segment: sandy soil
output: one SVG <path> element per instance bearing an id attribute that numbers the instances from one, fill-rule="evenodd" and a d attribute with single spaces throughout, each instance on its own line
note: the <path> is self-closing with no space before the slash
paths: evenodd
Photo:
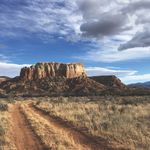
<path id="1" fill-rule="evenodd" d="M 17 150 L 43 150 L 45 149 L 43 145 L 40 141 L 40 139 L 36 136 L 32 130 L 32 129 L 28 123 L 28 122 L 21 110 L 20 105 L 18 104 L 14 104 L 16 105 L 12 106 L 10 111 L 12 118 L 12 127 L 13 131 L 12 132 L 12 136 L 14 141 L 15 147 L 16 145 Z"/>

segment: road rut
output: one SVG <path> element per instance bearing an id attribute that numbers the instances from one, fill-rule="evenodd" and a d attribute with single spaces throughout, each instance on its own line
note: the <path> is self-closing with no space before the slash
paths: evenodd
<path id="1" fill-rule="evenodd" d="M 10 109 L 12 120 L 12 129 L 13 129 L 12 133 L 12 137 L 14 141 L 15 147 L 16 145 L 17 150 L 45 150 L 44 146 L 43 145 L 40 141 L 40 140 L 32 130 L 32 129 L 29 124 L 24 114 L 22 113 L 21 108 L 19 104 L 14 104 L 16 105 L 12 106 L 11 111 Z"/>

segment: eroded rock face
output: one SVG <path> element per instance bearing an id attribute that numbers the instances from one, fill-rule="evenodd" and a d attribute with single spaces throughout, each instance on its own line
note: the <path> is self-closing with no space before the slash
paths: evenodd
<path id="1" fill-rule="evenodd" d="M 86 76 L 83 65 L 79 63 L 64 64 L 62 63 L 36 63 L 38 64 L 29 67 L 25 67 L 21 69 L 20 78 L 26 81 L 29 80 L 34 80 L 41 79 L 47 77 L 60 77 L 58 76 L 69 78 L 74 78 L 82 76 Z"/>

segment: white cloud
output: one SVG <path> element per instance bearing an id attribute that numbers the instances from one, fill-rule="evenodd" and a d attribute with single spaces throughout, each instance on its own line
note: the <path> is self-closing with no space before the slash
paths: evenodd
<path id="1" fill-rule="evenodd" d="M 121 70 L 117 69 L 113 69 L 98 67 L 88 67 L 85 69 L 89 77 L 90 76 L 94 76 L 109 75 L 114 75 L 119 76 L 124 75 L 122 76 L 127 75 L 129 76 L 134 74 L 138 71 L 130 70 L 123 70 L 119 69 Z"/>
<path id="2" fill-rule="evenodd" d="M 147 28 L 149 29 L 150 21 L 150 15 L 148 14 L 150 7 L 150 0 L 142 0 L 144 1 L 136 0 L 132 1 L 128 0 L 125 1 L 117 0 L 112 1 L 104 0 L 99 1 L 95 0 L 78 0 L 77 3 L 83 17 L 83 22 L 81 25 L 81 31 L 84 38 L 89 38 L 89 40 L 93 39 L 102 45 L 104 40 L 109 40 L 113 39 L 118 40 L 118 45 L 113 49 L 109 50 L 109 43 L 106 42 L 105 45 L 101 46 L 101 49 L 97 50 L 90 50 L 85 57 L 90 60 L 97 61 L 103 61 L 107 62 L 122 61 L 136 59 L 146 58 L 150 57 L 149 49 L 150 45 L 149 38 L 150 40 L 150 35 L 148 30 L 144 30 Z M 127 52 L 119 52 L 116 50 L 127 50 Z"/>
<path id="3" fill-rule="evenodd" d="M 108 37 L 108 39 L 120 37 L 124 43 L 132 39 L 131 38 L 135 35 L 137 31 L 140 31 L 147 26 L 149 27 L 149 17 L 145 17 L 145 12 L 149 11 L 150 2 L 147 0 L 142 1 L 138 0 L 134 1 L 126 0 L 115 0 L 111 1 L 107 0 L 76 0 L 72 1 L 68 0 L 43 0 L 45 1 L 37 0 L 23 0 L 25 1 L 16 0 L 8 2 L 4 0 L 2 0 L 0 7 L 0 28 L 3 30 L 0 30 L 0 36 L 9 36 L 7 37 L 16 36 L 29 36 L 35 34 L 39 37 L 43 39 L 50 39 L 56 37 L 63 38 L 69 40 L 79 40 L 88 38 L 80 35 L 85 35 L 89 37 L 89 41 L 94 38 L 98 43 L 100 38 Z M 117 49 L 119 46 L 121 43 L 119 43 Z"/>
<path id="4" fill-rule="evenodd" d="M 19 75 L 20 73 L 20 69 L 23 67 L 28 66 L 30 65 L 24 64 L 17 64 L 2 62 L 0 62 L 0 76 L 5 76 L 14 77 Z"/>
<path id="5" fill-rule="evenodd" d="M 92 41 L 93 47 L 87 49 L 87 53 L 83 56 L 80 57 L 80 59 L 100 62 L 107 62 L 111 63 L 112 62 L 132 60 L 138 59 L 149 58 L 150 54 L 149 32 L 144 28 L 149 28 L 150 22 L 149 17 L 145 17 L 145 14 L 149 10 L 150 2 L 146 0 L 142 1 L 138 0 L 134 1 L 126 0 L 127 1 L 116 0 L 112 1 L 104 0 L 99 1 L 95 0 L 78 0 L 77 3 L 83 17 L 83 22 L 81 25 L 81 30 L 83 37 L 87 40 Z M 126 50 L 121 52 L 118 50 L 123 50 L 126 49 Z"/>
<path id="6" fill-rule="evenodd" d="M 129 83 L 143 82 L 150 81 L 150 74 L 134 74 L 136 75 L 131 75 L 122 77 L 120 78 L 124 83 L 131 84 Z"/>
<path id="7" fill-rule="evenodd" d="M 0 7 L 1 11 L 0 12 L 0 27 L 4 30 L 0 30 L 0 35 L 3 36 L 28 36 L 34 34 L 38 35 L 40 38 L 42 33 L 43 34 L 49 36 L 64 36 L 64 38 L 68 37 L 68 35 L 75 36 L 79 33 L 80 25 L 81 20 L 82 18 L 80 14 L 76 13 L 77 7 L 75 1 L 62 0 L 56 1 L 58 0 L 43 0 L 45 1 L 37 0 L 25 0 L 22 2 L 15 0 L 10 2 L 2 1 Z"/>
<path id="8" fill-rule="evenodd" d="M 148 13 L 144 14 L 149 10 L 149 1 L 145 1 L 136 0 L 135 2 L 128 0 L 112 0 L 114 1 L 106 0 L 77 0 L 73 1 L 67 0 L 43 0 L 27 0 L 21 1 L 16 0 L 8 2 L 9 1 L 2 0 L 0 7 L 0 28 L 3 30 L 0 30 L 0 36 L 17 36 L 19 35 L 24 36 L 33 35 L 34 33 L 43 39 L 49 39 L 55 36 L 69 40 L 78 40 L 82 38 L 80 37 L 85 30 L 86 34 L 88 33 L 92 33 L 87 40 L 91 41 L 94 46 L 86 50 L 88 51 L 85 55 L 80 57 L 80 59 L 84 59 L 89 61 L 106 62 L 113 62 L 130 60 L 141 59 L 150 57 L 149 34 L 145 38 L 149 40 L 141 40 L 142 38 L 138 39 L 143 43 L 140 43 L 141 46 L 145 41 L 147 47 L 136 48 L 137 44 L 136 43 L 135 48 L 131 48 L 124 51 L 118 51 L 119 45 L 131 40 L 137 32 L 145 35 L 143 28 L 150 25 Z M 80 31 L 80 26 L 82 30 L 83 25 L 90 25 L 90 28 Z M 5 56 L 0 55 L 0 61 L 4 63 L 9 61 L 1 61 L 8 59 L 3 57 Z M 11 67 L 10 71 L 1 71 L 0 74 L 11 74 Z M 13 68 L 15 70 L 22 66 L 18 65 Z M 18 2 L 20 3 L 18 5 L 14 5 L 14 3 Z M 13 75 L 18 74 L 18 70 L 17 73 L 12 72 Z M 107 34 L 108 28 L 111 29 Z M 85 40 L 85 38 L 83 35 L 82 39 Z M 95 26 L 96 24 L 97 30 L 95 30 Z M 104 38 L 100 38 L 99 34 Z M 95 33 L 93 35 L 93 28 Z M 99 32 L 97 37 L 97 31 Z M 141 37 L 138 33 L 139 37 Z"/>
<path id="9" fill-rule="evenodd" d="M 107 41 L 109 42 L 103 43 L 107 45 L 108 46 L 104 46 L 102 43 L 102 47 L 100 44 L 94 45 L 92 43 L 91 49 L 93 50 L 88 50 L 86 54 L 84 56 L 78 57 L 79 59 L 98 62 L 109 62 L 107 63 L 122 61 L 133 60 L 138 59 L 149 58 L 150 56 L 150 47 L 135 48 L 124 50 L 126 51 L 119 51 L 117 50 L 118 44 L 118 42 L 111 41 L 113 42 Z"/>

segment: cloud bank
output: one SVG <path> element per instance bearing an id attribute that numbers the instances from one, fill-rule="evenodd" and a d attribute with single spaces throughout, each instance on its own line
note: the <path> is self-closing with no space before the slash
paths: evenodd
<path id="1" fill-rule="evenodd" d="M 136 73 L 138 71 L 130 70 L 122 70 L 118 69 L 120 70 L 116 69 L 105 68 L 99 67 L 88 67 L 85 69 L 89 77 L 90 76 L 97 76 L 110 75 L 114 75 L 118 76 L 125 75 L 132 75 Z"/>
<path id="2" fill-rule="evenodd" d="M 121 77 L 121 79 L 120 77 L 121 81 L 127 84 L 141 82 L 146 82 L 150 80 L 150 74 L 136 74 L 134 75 Z"/>
<path id="3" fill-rule="evenodd" d="M 76 35 L 79 31 L 80 25 L 79 23 L 81 19 L 80 15 L 74 13 L 74 12 L 77 8 L 75 2 L 66 0 L 43 0 L 45 1 L 37 0 L 31 0 L 33 1 L 27 0 L 11 0 L 9 1 L 5 0 L 1 0 L 0 9 L 0 26 L 2 30 L 0 30 L 0 35 L 3 36 L 11 37 L 11 36 L 15 37 L 22 36 L 30 36 L 34 34 L 38 37 L 44 37 L 42 36 L 53 37 L 57 37 L 64 36 L 65 38 L 70 34 L 76 36 Z"/>
<path id="4" fill-rule="evenodd" d="M 63 38 L 67 40 L 82 40 L 89 39 L 90 42 L 93 38 L 99 43 L 101 43 L 101 39 L 109 40 L 114 39 L 118 40 L 117 37 L 122 36 L 127 37 L 122 41 L 118 43 L 117 50 L 124 50 L 139 47 L 149 47 L 150 45 L 149 38 L 150 40 L 150 31 L 146 30 L 148 29 L 150 24 L 150 17 L 149 13 L 150 5 L 150 0 L 130 0 L 132 1 L 126 0 L 112 0 L 114 1 L 104 0 L 99 1 L 97 0 L 77 0 L 73 1 L 67 0 L 43 0 L 45 1 L 37 0 L 23 0 L 13 0 L 8 1 L 4 0 L 1 0 L 0 9 L 0 36 L 10 37 L 23 36 L 30 36 L 34 34 L 38 37 L 43 39 L 44 37 L 53 38 Z"/>
<path id="5" fill-rule="evenodd" d="M 21 68 L 25 66 L 30 66 L 26 64 L 14 64 L 10 63 L 0 62 L 0 76 L 4 76 L 13 77 L 18 76 L 20 73 Z"/>
<path id="6" fill-rule="evenodd" d="M 80 27 L 83 36 L 91 38 L 91 37 L 99 39 L 102 38 L 117 38 L 114 36 L 128 36 L 128 39 L 124 40 L 122 44 L 118 42 L 118 50 L 123 50 L 140 47 L 149 47 L 150 45 L 149 38 L 150 40 L 150 34 L 149 30 L 146 29 L 149 28 L 150 22 L 150 16 L 148 12 L 149 12 L 150 8 L 150 2 L 149 0 L 139 1 L 141 0 L 129 1 L 124 1 L 118 0 L 110 1 L 104 0 L 100 1 L 92 0 L 82 0 L 82 1 L 78 3 L 81 13 L 82 11 L 83 18 L 83 22 Z"/>

